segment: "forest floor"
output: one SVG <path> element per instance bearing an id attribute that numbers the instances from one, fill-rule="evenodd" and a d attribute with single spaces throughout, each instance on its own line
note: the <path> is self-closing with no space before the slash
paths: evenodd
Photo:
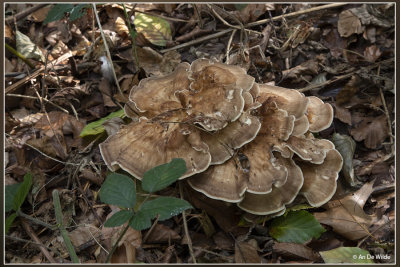
<path id="1" fill-rule="evenodd" d="M 107 53 L 92 5 L 62 5 L 30 4 L 5 4 L 5 43 L 25 56 L 25 61 L 20 59 L 8 47 L 5 52 L 5 152 L 6 220 L 17 213 L 5 237 L 5 263 L 71 263 L 72 259 L 57 228 L 52 193 L 56 188 L 60 196 L 64 224 L 81 263 L 104 263 L 111 248 L 121 231 L 120 227 L 109 228 L 102 226 L 113 208 L 99 200 L 98 192 L 109 171 L 100 154 L 99 145 L 117 123 L 110 123 L 91 129 L 93 133 L 81 135 L 85 126 L 121 109 L 131 88 L 147 77 L 171 73 L 180 62 L 190 62 L 204 57 L 243 67 L 257 82 L 295 89 L 309 96 L 316 96 L 333 106 L 335 114 L 332 125 L 320 133 L 320 137 L 333 141 L 344 159 L 336 193 L 330 202 L 319 208 L 306 208 L 322 225 L 324 232 L 317 238 L 311 238 L 304 243 L 280 242 L 270 235 L 271 218 L 254 223 L 243 220 L 243 213 L 237 206 L 210 199 L 185 187 L 182 197 L 190 202 L 195 208 L 161 222 L 154 221 L 150 229 L 139 231 L 130 228 L 111 259 L 113 263 L 305 263 L 360 262 L 393 263 L 395 247 L 395 85 L 395 48 L 394 4 L 270 4 L 125 4 L 126 12 L 121 4 L 100 4 L 96 9 L 108 46 L 120 89 L 116 87 L 111 69 L 102 61 Z M 13 211 L 10 196 L 28 173 L 32 178 L 32 185 L 18 212 Z M 174 183 L 160 194 L 181 197 L 178 186 Z M 131 23 L 136 35 L 133 44 L 126 18 L 135 15 Z M 343 203 L 352 202 L 351 210 Z M 339 209 L 332 206 L 339 202 Z"/>

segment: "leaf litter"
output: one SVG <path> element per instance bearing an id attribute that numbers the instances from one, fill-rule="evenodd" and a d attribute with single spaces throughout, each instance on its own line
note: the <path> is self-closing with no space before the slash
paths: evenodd
<path id="1" fill-rule="evenodd" d="M 170 73 L 182 61 L 190 62 L 199 57 L 215 58 L 245 67 L 258 82 L 298 89 L 308 95 L 314 95 L 335 106 L 335 118 L 331 127 L 320 134 L 334 142 L 344 159 L 344 166 L 339 178 L 336 196 L 327 204 L 318 210 L 306 208 L 326 230 L 319 238 L 299 244 L 279 242 L 259 227 L 269 228 L 273 220 L 266 218 L 252 222 L 243 223 L 248 216 L 232 205 L 205 197 L 185 186 L 184 197 L 196 208 L 187 213 L 189 233 L 197 263 L 315 263 L 330 262 L 329 253 L 317 252 L 343 248 L 340 257 L 356 249 L 347 245 L 357 242 L 362 252 L 387 254 L 392 258 L 373 262 L 393 262 L 394 258 L 394 94 L 394 7 L 392 3 L 343 5 L 321 10 L 319 14 L 307 11 L 313 4 L 272 4 L 228 4 L 125 4 L 129 19 L 138 31 L 135 56 L 124 10 L 120 4 L 101 4 L 97 8 L 123 95 L 128 98 L 130 89 L 146 77 Z M 34 76 L 25 63 L 7 50 L 5 56 L 6 76 L 5 121 L 6 155 L 5 176 L 7 183 L 20 183 L 27 172 L 33 173 L 33 186 L 22 208 L 24 212 L 50 224 L 55 222 L 50 192 L 56 187 L 62 190 L 62 204 L 72 242 L 82 263 L 103 263 L 111 246 L 110 240 L 115 241 L 121 228 L 104 228 L 101 224 L 119 208 L 99 202 L 99 189 L 107 173 L 98 148 L 98 143 L 128 119 L 121 116 L 119 103 L 124 103 L 114 83 L 103 78 L 101 55 L 105 56 L 104 44 L 91 6 L 69 4 L 42 8 L 17 20 L 17 28 L 13 22 L 5 25 L 6 43 L 21 52 L 40 72 Z M 179 215 L 165 221 L 156 223 L 153 230 L 137 231 L 130 229 L 112 259 L 112 263 L 186 263 L 194 261 L 188 251 L 187 238 Z M 6 237 L 5 262 L 46 263 L 50 260 L 41 254 L 37 257 L 37 246 Z M 33 229 L 58 263 L 69 263 L 70 259 L 58 234 L 32 223 Z M 5 4 L 6 18 L 31 7 L 36 4 Z M 29 236 L 17 218 L 10 229 L 10 235 L 29 240 Z M 165 197 L 179 195 L 174 184 L 159 193 Z M 233 24 L 236 31 L 208 38 L 225 30 L 233 30 Z M 42 62 L 51 63 L 62 58 L 59 65 L 50 64 L 45 68 Z M 294 12 L 305 12 L 300 16 L 289 16 Z M 241 32 L 242 25 L 251 31 Z"/>

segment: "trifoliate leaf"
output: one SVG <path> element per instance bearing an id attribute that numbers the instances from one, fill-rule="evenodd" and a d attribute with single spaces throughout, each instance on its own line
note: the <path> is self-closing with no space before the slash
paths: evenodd
<path id="1" fill-rule="evenodd" d="M 116 173 L 111 173 L 113 174 L 108 175 L 106 179 L 101 188 L 99 193 L 101 201 L 105 203 L 119 206 L 125 208 L 132 208 L 135 206 L 136 198 L 136 194 L 135 185 L 133 181 L 130 177 L 120 174 Z"/>
<path id="2" fill-rule="evenodd" d="M 165 188 L 177 180 L 186 172 L 186 164 L 184 160 L 180 158 L 174 158 L 168 163 L 157 166 L 144 173 L 142 181 L 142 189 L 148 192 L 152 193 L 160 190 Z"/>

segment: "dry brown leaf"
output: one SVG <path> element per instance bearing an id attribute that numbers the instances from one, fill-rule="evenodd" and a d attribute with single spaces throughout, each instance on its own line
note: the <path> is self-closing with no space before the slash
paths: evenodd
<path id="1" fill-rule="evenodd" d="M 125 20 L 120 17 L 117 17 L 115 20 L 115 22 L 116 32 L 125 39 L 126 38 L 129 36 L 129 30 L 127 26 L 126 25 Z"/>
<path id="2" fill-rule="evenodd" d="M 354 33 L 359 34 L 363 32 L 364 28 L 361 24 L 361 23 L 360 19 L 349 10 L 344 10 L 346 11 L 342 11 L 339 15 L 338 26 L 338 31 L 341 37 L 348 37 Z"/>
<path id="3" fill-rule="evenodd" d="M 363 185 L 359 190 L 338 200 L 330 200 L 325 206 L 328 210 L 324 212 L 314 213 L 314 217 L 321 223 L 331 226 L 334 231 L 351 240 L 357 240 L 369 235 L 368 229 L 372 225 L 373 217 L 364 212 L 363 208 L 372 191 L 374 181 L 372 181 Z"/>
<path id="4" fill-rule="evenodd" d="M 373 45 L 365 48 L 364 55 L 365 59 L 370 62 L 374 62 L 380 57 L 382 53 L 379 48 L 375 45 Z"/>
<path id="5" fill-rule="evenodd" d="M 315 252 L 310 248 L 302 244 L 292 243 L 277 243 L 279 242 L 275 243 L 272 250 L 278 254 L 282 255 L 286 258 L 294 260 L 300 260 L 304 259 L 313 261 L 317 261 L 319 258 L 318 254 Z"/>
<path id="6" fill-rule="evenodd" d="M 348 125 L 352 125 L 351 117 L 351 113 L 350 113 L 349 109 L 341 107 L 341 106 L 336 105 L 336 103 L 331 104 L 334 106 L 335 110 L 334 116 L 341 121 L 348 124 Z"/>
<path id="7" fill-rule="evenodd" d="M 100 234 L 99 230 L 96 226 L 92 225 L 83 225 L 68 233 L 69 236 L 74 247 L 77 248 L 82 245 L 90 241 L 94 238 L 98 240 L 99 242 L 100 238 Z"/>
<path id="8" fill-rule="evenodd" d="M 235 245 L 235 263 L 262 263 L 260 256 L 258 255 L 257 248 L 250 244 L 251 243 L 243 242 L 237 242 Z"/>
<path id="9" fill-rule="evenodd" d="M 181 238 L 177 232 L 170 228 L 162 224 L 157 224 L 153 229 L 149 236 L 148 237 L 146 243 L 168 243 L 172 241 L 173 240 L 177 240 L 181 239 Z"/>
<path id="10" fill-rule="evenodd" d="M 330 29 L 325 33 L 324 31 L 324 36 L 325 36 L 322 42 L 323 45 L 330 49 L 330 51 L 331 55 L 335 58 L 339 58 L 343 53 L 343 49 L 345 49 L 346 48 L 348 44 L 346 39 L 342 38 L 339 34 L 336 28 L 332 28 L 334 29 Z"/>
<path id="11" fill-rule="evenodd" d="M 358 90 L 361 80 L 358 75 L 353 75 L 349 81 L 348 81 L 344 87 L 336 96 L 336 104 L 338 105 L 342 105 L 345 103 L 349 102 L 351 98 L 355 95 Z"/>
<path id="12" fill-rule="evenodd" d="M 385 114 L 375 118 L 371 120 L 367 119 L 362 121 L 359 126 L 350 130 L 350 133 L 356 141 L 360 141 L 364 140 L 365 147 L 374 149 L 382 145 L 382 142 L 387 138 L 389 134 L 388 127 Z"/>

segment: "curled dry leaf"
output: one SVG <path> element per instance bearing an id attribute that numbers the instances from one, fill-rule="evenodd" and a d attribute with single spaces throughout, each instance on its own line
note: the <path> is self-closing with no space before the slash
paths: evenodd
<path id="1" fill-rule="evenodd" d="M 344 10 L 346 11 L 343 11 L 339 14 L 338 29 L 339 32 L 341 37 L 348 37 L 354 33 L 358 34 L 362 33 L 364 29 L 359 18 L 355 15 L 354 15 L 352 11 L 348 10 Z"/>
<path id="2" fill-rule="evenodd" d="M 365 146 L 368 148 L 374 149 L 382 145 L 382 142 L 388 137 L 389 133 L 388 127 L 385 114 L 373 119 L 365 119 L 361 122 L 359 126 L 350 130 L 351 135 L 353 136 L 356 141 L 364 141 Z"/>
<path id="3" fill-rule="evenodd" d="M 358 240 L 370 234 L 368 230 L 372 223 L 373 217 L 368 215 L 364 212 L 363 208 L 368 198 L 372 191 L 373 181 L 365 184 L 357 191 L 338 200 L 332 200 L 326 204 L 327 211 L 324 212 L 314 213 L 314 217 L 321 223 L 332 226 L 334 231 L 351 240 Z"/>
<path id="4" fill-rule="evenodd" d="M 214 199 L 236 203 L 244 210 L 253 214 L 263 215 L 280 213 L 285 210 L 286 205 L 292 203 L 299 193 L 303 194 L 312 206 L 321 206 L 329 200 L 336 190 L 336 181 L 342 165 L 342 158 L 330 141 L 315 138 L 312 133 L 322 131 L 331 125 L 333 118 L 333 108 L 316 97 L 307 97 L 298 91 L 254 82 L 254 78 L 246 74 L 245 70 L 238 66 L 228 65 L 205 59 L 199 59 L 191 63 L 180 63 L 174 72 L 160 77 L 156 76 L 141 80 L 138 85 L 132 88 L 125 110 L 126 114 L 137 120 L 126 125 L 100 145 L 100 150 L 104 160 L 110 169 L 114 171 L 120 167 L 140 180 L 146 171 L 155 166 L 168 162 L 174 158 L 184 158 L 188 170 L 180 179 L 189 177 L 188 182 L 192 188 Z M 135 112 L 140 116 L 138 121 Z"/>

